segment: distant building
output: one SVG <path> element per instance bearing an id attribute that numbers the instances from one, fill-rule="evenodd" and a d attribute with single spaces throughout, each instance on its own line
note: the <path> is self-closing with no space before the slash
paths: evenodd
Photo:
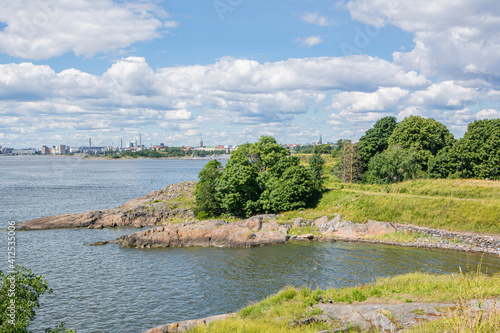
<path id="1" fill-rule="evenodd" d="M 45 146 L 42 146 L 41 150 L 41 154 L 45 155 L 50 154 L 50 150 L 47 146 L 43 145 Z"/>
<path id="2" fill-rule="evenodd" d="M 13 153 L 11 152 L 15 149 L 11 148 L 2 148 L 1 150 L 0 148 L 0 153 L 5 155 L 9 155 Z"/>
<path id="3" fill-rule="evenodd" d="M 58 154 L 61 155 L 66 154 L 66 146 L 64 145 L 59 145 L 57 151 L 58 149 Z"/>
<path id="4" fill-rule="evenodd" d="M 70 147 L 69 150 L 70 153 L 77 153 L 81 152 L 81 148 L 79 147 Z"/>
<path id="5" fill-rule="evenodd" d="M 37 153 L 37 150 L 32 148 L 28 149 L 13 149 L 11 153 L 13 155 L 33 155 Z"/>

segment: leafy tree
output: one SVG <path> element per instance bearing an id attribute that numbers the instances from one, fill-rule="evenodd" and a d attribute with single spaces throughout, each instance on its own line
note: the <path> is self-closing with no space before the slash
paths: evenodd
<path id="1" fill-rule="evenodd" d="M 374 125 L 373 128 L 369 129 L 365 132 L 365 135 L 361 137 L 357 144 L 358 149 L 363 165 L 364 170 L 366 170 L 368 166 L 369 161 L 374 155 L 378 153 L 382 153 L 388 146 L 388 141 L 393 132 L 396 127 L 397 122 L 395 117 L 389 117 L 380 118 Z"/>
<path id="2" fill-rule="evenodd" d="M 320 145 L 315 145 L 312 152 L 314 154 L 319 154 L 317 155 L 326 154 L 330 154 L 332 149 L 330 148 L 332 147 L 328 144 L 324 144 Z"/>
<path id="3" fill-rule="evenodd" d="M 221 208 L 226 212 L 238 216 L 248 216 L 259 210 L 258 200 L 262 191 L 258 178 L 259 172 L 255 164 L 251 162 L 247 156 L 250 151 L 251 145 L 247 144 L 240 146 L 232 155 L 225 168 L 223 173 L 216 179 L 216 187 L 217 197 L 220 203 Z"/>
<path id="4" fill-rule="evenodd" d="M 368 182 L 389 183 L 398 182 L 417 178 L 422 175 L 421 170 L 422 170 L 417 151 L 413 148 L 403 148 L 400 146 L 390 146 L 388 149 L 376 155 L 370 159 L 368 170 L 364 176 Z"/>
<path id="5" fill-rule="evenodd" d="M 317 181 L 313 182 L 310 172 L 302 165 L 297 157 L 289 157 L 287 150 L 277 143 L 274 138 L 263 136 L 259 141 L 253 144 L 247 143 L 239 146 L 237 150 L 233 153 L 222 173 L 218 173 L 217 165 L 208 165 L 200 174 L 200 181 L 197 186 L 196 199 L 199 209 L 205 211 L 216 211 L 219 207 L 221 212 L 227 213 L 237 216 L 247 216 L 259 212 L 275 212 L 293 209 L 306 206 L 317 189 L 321 180 L 322 159 L 313 161 Z M 212 203 L 216 202 L 219 206 L 211 207 L 203 206 L 203 203 Z"/>
<path id="6" fill-rule="evenodd" d="M 52 292 L 48 285 L 47 281 L 43 280 L 44 276 L 36 275 L 30 270 L 20 266 L 17 266 L 12 273 L 6 275 L 0 270 L 0 279 L 1 283 L 0 290 L 0 331 L 7 333 L 29 333 L 28 327 L 30 323 L 35 317 L 35 309 L 40 307 L 39 298 L 43 294 Z M 70 333 L 75 333 L 75 330 L 67 330 L 64 326 L 63 322 L 56 330 L 48 328 L 45 332 Z M 10 301 L 13 300 L 13 305 Z"/>
<path id="7" fill-rule="evenodd" d="M 333 146 L 331 150 L 331 154 L 334 159 L 336 159 L 342 150 L 344 142 L 349 141 L 350 140 L 339 139 Z"/>
<path id="8" fill-rule="evenodd" d="M 265 190 L 260 197 L 259 202 L 263 210 L 267 213 L 285 211 L 306 207 L 314 192 L 314 186 L 310 174 L 304 166 L 300 165 L 300 159 L 296 157 L 282 157 L 266 174 Z"/>
<path id="9" fill-rule="evenodd" d="M 323 159 L 319 154 L 313 154 L 309 159 L 309 163 L 312 183 L 315 189 L 320 190 L 322 187 L 324 181 L 323 176 L 323 170 L 325 161 Z"/>
<path id="10" fill-rule="evenodd" d="M 313 153 L 314 147 L 316 147 L 310 144 L 308 145 L 304 145 L 297 147 L 294 149 L 296 153 L 310 154 Z"/>
<path id="11" fill-rule="evenodd" d="M 453 136 L 444 125 L 431 118 L 426 119 L 419 116 L 409 116 L 399 123 L 396 126 L 388 141 L 389 147 L 399 146 L 403 148 L 411 148 L 417 154 L 417 158 L 421 161 L 422 169 L 426 172 L 429 160 L 435 156 L 442 149 L 447 146 L 452 146 L 455 141 Z"/>
<path id="12" fill-rule="evenodd" d="M 436 156 L 429 160 L 427 173 L 429 178 L 446 178 L 450 176 L 457 171 L 456 158 L 453 157 L 452 147 L 445 147 L 439 151 Z"/>
<path id="13" fill-rule="evenodd" d="M 453 148 L 451 152 L 455 167 L 455 173 L 463 177 L 487 178 L 492 179 L 500 179 L 500 119 L 493 119 L 489 120 L 478 120 L 473 122 L 468 125 L 468 130 Z"/>
<path id="14" fill-rule="evenodd" d="M 276 164 L 282 157 L 288 156 L 289 153 L 287 149 L 278 144 L 275 138 L 268 136 L 262 136 L 259 141 L 251 145 L 248 150 L 248 154 L 251 160 L 255 165 L 258 168 L 259 172 L 264 171 Z"/>
<path id="15" fill-rule="evenodd" d="M 216 216 L 221 213 L 221 209 L 219 201 L 216 195 L 216 182 L 222 172 L 222 164 L 216 160 L 210 160 L 198 174 L 199 180 L 195 189 L 196 205 L 198 212 L 204 212 L 203 215 L 212 216 Z"/>

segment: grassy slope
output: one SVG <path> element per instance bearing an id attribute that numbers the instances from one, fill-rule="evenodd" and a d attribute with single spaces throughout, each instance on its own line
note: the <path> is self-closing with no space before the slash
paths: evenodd
<path id="1" fill-rule="evenodd" d="M 299 216 L 306 218 L 314 219 L 324 215 L 331 216 L 335 213 L 341 214 L 343 218 L 357 222 L 365 222 L 369 219 L 402 223 L 449 230 L 493 234 L 500 234 L 500 181 L 470 180 L 450 180 L 446 179 L 430 180 L 414 180 L 390 185 L 368 184 L 343 184 L 328 174 L 334 162 L 330 156 L 323 156 L 327 162 L 325 166 L 325 185 L 327 189 L 315 208 L 286 212 L 280 222 L 288 222 Z M 310 154 L 298 154 L 302 162 L 306 166 Z"/>
<path id="2" fill-rule="evenodd" d="M 321 313 L 319 309 L 311 309 L 310 304 L 317 304 L 319 294 L 325 300 L 329 298 L 335 303 L 347 304 L 376 303 L 427 302 L 450 302 L 454 301 L 460 304 L 473 299 L 482 299 L 500 296 L 500 273 L 490 276 L 479 273 L 468 275 L 462 274 L 437 276 L 423 273 L 412 273 L 410 274 L 382 279 L 373 284 L 341 289 L 312 290 L 308 288 L 300 288 L 288 287 L 258 303 L 250 305 L 242 310 L 235 316 L 229 319 L 212 323 L 208 326 L 201 326 L 189 331 L 193 333 L 210 332 L 316 332 L 323 329 L 334 329 L 336 324 L 317 323 L 309 325 L 298 326 L 294 324 L 299 320 Z M 427 323 L 419 327 L 417 331 L 430 331 L 437 329 L 444 332 L 446 327 L 455 332 L 463 332 L 456 329 L 463 320 L 458 310 L 454 315 L 453 309 L 447 309 L 453 315 L 449 318 L 444 318 L 435 323 Z M 491 326 L 498 329 L 498 316 L 490 316 Z M 474 323 L 469 323 L 464 332 L 472 331 Z"/>

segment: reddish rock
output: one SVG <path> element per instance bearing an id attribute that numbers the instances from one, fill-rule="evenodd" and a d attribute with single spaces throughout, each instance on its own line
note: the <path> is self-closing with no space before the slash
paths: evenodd
<path id="1" fill-rule="evenodd" d="M 38 218 L 26 221 L 17 225 L 19 230 L 35 230 L 65 228 L 82 228 L 125 227 L 141 227 L 162 224 L 172 219 L 191 221 L 195 219 L 194 213 L 188 209 L 176 207 L 176 203 L 168 203 L 168 200 L 175 199 L 181 197 L 188 197 L 192 196 L 196 182 L 191 181 L 182 183 L 170 185 L 164 189 L 152 192 L 143 197 L 131 200 L 123 205 L 115 208 L 104 210 L 75 214 L 67 214 Z"/>
<path id="2" fill-rule="evenodd" d="M 246 225 L 240 222 L 230 223 L 220 220 L 215 221 L 204 221 L 192 223 L 187 223 L 157 227 L 127 235 L 121 236 L 118 241 L 122 245 L 128 247 L 146 248 L 167 247 L 187 247 L 196 246 L 205 247 L 212 246 L 216 247 L 245 248 L 258 246 L 280 244 L 287 241 L 288 236 L 278 231 L 272 231 L 262 230 L 257 232 L 242 225 Z M 263 227 L 267 224 L 263 222 Z"/>

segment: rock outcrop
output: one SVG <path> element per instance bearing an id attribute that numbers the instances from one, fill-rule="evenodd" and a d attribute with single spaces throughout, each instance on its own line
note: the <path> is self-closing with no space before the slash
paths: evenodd
<path id="1" fill-rule="evenodd" d="M 396 230 L 395 226 L 388 222 L 381 222 L 370 220 L 366 223 L 354 223 L 350 221 L 342 221 L 340 215 L 335 214 L 335 217 L 329 221 L 328 217 L 324 216 L 314 221 L 314 224 L 323 235 L 328 237 L 347 238 L 351 239 L 371 237 L 385 234 L 395 232 Z"/>
<path id="2" fill-rule="evenodd" d="M 286 242 L 290 236 L 277 230 L 280 226 L 275 222 L 263 222 L 257 218 L 248 220 L 230 223 L 223 220 L 212 220 L 188 223 L 183 223 L 165 226 L 157 227 L 127 235 L 122 236 L 117 240 L 122 246 L 129 247 L 146 248 L 169 247 L 189 247 L 194 246 L 205 247 L 212 246 L 217 247 L 240 248 L 245 248 L 259 246 L 280 244 Z"/>
<path id="3" fill-rule="evenodd" d="M 162 224 L 174 219 L 177 221 L 193 221 L 195 218 L 194 214 L 185 203 L 186 201 L 193 200 L 193 193 L 196 182 L 191 181 L 182 183 L 170 185 L 163 189 L 152 192 L 143 197 L 131 200 L 123 205 L 115 208 L 97 211 L 90 211 L 85 213 L 75 214 L 67 214 L 38 218 L 17 224 L 18 230 L 36 230 L 66 228 L 92 228 L 115 227 L 142 227 Z"/>
<path id="4" fill-rule="evenodd" d="M 184 332 L 197 326 L 202 325 L 207 325 L 213 321 L 225 319 L 235 314 L 223 314 L 221 315 L 212 316 L 205 318 L 201 319 L 189 320 L 173 323 L 168 324 L 156 327 L 148 330 L 142 333 L 171 333 Z"/>

